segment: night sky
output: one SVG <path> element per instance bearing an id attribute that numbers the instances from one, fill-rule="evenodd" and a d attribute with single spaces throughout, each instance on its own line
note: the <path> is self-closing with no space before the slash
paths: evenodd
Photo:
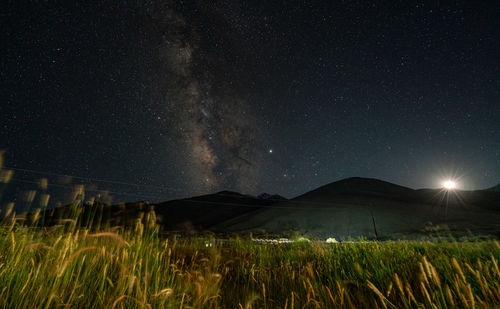
<path id="1" fill-rule="evenodd" d="M 98 184 L 99 188 L 129 193 L 128 200 L 137 200 L 144 196 L 159 200 L 227 190 L 251 194 L 266 192 L 292 197 L 325 184 L 351 176 L 373 177 L 414 188 L 437 187 L 442 179 L 455 176 L 463 189 L 487 188 L 500 183 L 500 89 L 498 60 L 500 53 L 500 7 L 496 1 L 379 1 L 251 1 L 71 1 L 31 4 L 16 0 L 2 5 L 1 62 L 0 149 L 6 149 L 6 166 L 36 172 L 16 171 L 15 177 L 26 180 L 49 176 L 37 172 L 79 176 Z M 100 182 L 108 180 L 124 183 Z"/>

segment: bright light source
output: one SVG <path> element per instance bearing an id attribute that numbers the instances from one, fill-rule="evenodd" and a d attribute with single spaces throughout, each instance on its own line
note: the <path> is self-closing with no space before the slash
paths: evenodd
<path id="1" fill-rule="evenodd" d="M 446 180 L 448 181 L 443 182 L 443 185 L 444 189 L 448 190 L 452 190 L 456 188 L 456 184 L 455 182 L 451 180 Z"/>

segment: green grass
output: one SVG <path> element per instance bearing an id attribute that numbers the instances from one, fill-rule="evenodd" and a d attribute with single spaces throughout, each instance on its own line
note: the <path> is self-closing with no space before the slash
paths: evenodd
<path id="1" fill-rule="evenodd" d="M 244 239 L 237 239 L 223 246 L 206 247 L 203 238 L 177 240 L 160 238 L 151 215 L 144 225 L 139 219 L 133 228 L 115 228 L 107 231 L 91 232 L 86 227 L 78 227 L 78 220 L 66 220 L 62 225 L 46 229 L 17 225 L 12 218 L 4 221 L 0 241 L 0 306 L 11 308 L 61 308 L 65 307 L 126 308 L 160 307 L 177 308 L 313 308 L 346 307 L 414 308 L 421 307 L 453 308 L 460 307 L 470 308 L 500 306 L 500 275 L 497 262 L 500 256 L 500 247 L 497 241 L 469 242 L 402 242 L 329 244 L 316 242 L 275 245 L 256 244 Z"/>
<path id="2" fill-rule="evenodd" d="M 33 194 L 27 196 L 28 206 L 39 205 L 29 216 L 16 215 L 13 203 L 6 203 L 0 214 L 0 290 L 0 308 L 204 308 L 444 308 L 481 308 L 500 307 L 500 273 L 498 265 L 500 246 L 496 240 L 469 242 L 368 242 L 329 244 L 315 241 L 276 245 L 254 243 L 248 239 L 235 239 L 224 245 L 206 247 L 204 238 L 166 238 L 160 236 L 154 212 L 144 210 L 133 225 L 111 227 L 99 205 L 88 206 L 92 211 L 84 211 L 78 198 L 60 219 L 49 218 L 44 210 L 49 199 L 45 183 L 38 203 L 33 202 Z M 0 192 L 13 176 L 0 169 Z M 58 225 L 45 228 L 49 219 Z"/>

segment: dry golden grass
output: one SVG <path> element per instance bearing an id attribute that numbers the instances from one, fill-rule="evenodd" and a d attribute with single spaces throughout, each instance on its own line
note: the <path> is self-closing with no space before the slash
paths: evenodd
<path id="1" fill-rule="evenodd" d="M 488 308 L 500 305 L 499 245 L 496 241 L 432 243 L 408 242 L 329 244 L 315 242 L 279 245 L 265 245 L 239 239 L 223 246 L 206 247 L 203 239 L 195 238 L 182 240 L 164 239 L 158 236 L 156 227 L 137 221 L 136 227 L 112 229 L 93 233 L 76 223 L 43 233 L 39 229 L 20 224 L 2 226 L 0 245 L 0 306 L 11 308 L 55 308 L 59 307 L 124 308 L 347 308 L 371 307 L 376 308 Z"/>
<path id="2" fill-rule="evenodd" d="M 69 209 L 69 216 L 60 219 L 51 228 L 45 225 L 49 196 L 47 180 L 40 180 L 39 187 L 42 192 L 27 191 L 24 202 L 41 206 L 27 214 L 17 215 L 14 203 L 5 203 L 0 215 L 0 308 L 268 308 L 487 308 L 500 307 L 500 274 L 498 264 L 500 249 L 498 241 L 464 242 L 412 242 L 332 243 L 306 242 L 276 245 L 258 244 L 246 239 L 234 239 L 226 244 L 206 247 L 204 238 L 177 239 L 160 237 L 155 214 L 151 211 L 141 213 L 133 226 L 110 226 L 109 222 L 102 222 L 98 212 L 103 210 L 101 206 L 89 205 L 97 214 L 87 214 L 82 218 L 82 200 L 85 193 L 83 187 L 76 187 L 72 194 L 75 200 Z M 2 157 L 0 152 L 0 185 L 5 185 L 12 179 L 12 172 L 2 170 Z"/>

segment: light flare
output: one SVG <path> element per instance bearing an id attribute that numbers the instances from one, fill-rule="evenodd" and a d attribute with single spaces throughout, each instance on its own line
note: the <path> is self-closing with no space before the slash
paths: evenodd
<path id="1" fill-rule="evenodd" d="M 456 189 L 457 186 L 455 181 L 451 180 L 447 180 L 443 182 L 443 188 L 447 190 L 452 190 Z"/>

